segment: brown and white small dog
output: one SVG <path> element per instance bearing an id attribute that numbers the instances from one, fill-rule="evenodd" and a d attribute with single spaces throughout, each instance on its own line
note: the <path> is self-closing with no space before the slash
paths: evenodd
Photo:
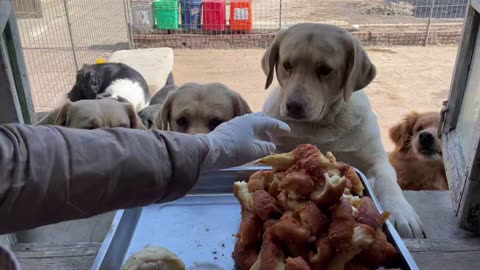
<path id="1" fill-rule="evenodd" d="M 404 117 L 403 121 L 390 129 L 390 137 L 395 144 L 396 148 L 393 152 L 389 153 L 389 160 L 396 171 L 400 187 L 404 190 L 448 190 L 448 183 L 446 178 L 445 169 L 442 157 L 442 151 L 441 140 L 437 134 L 440 121 L 440 114 L 436 112 L 421 113 L 413 112 Z"/>

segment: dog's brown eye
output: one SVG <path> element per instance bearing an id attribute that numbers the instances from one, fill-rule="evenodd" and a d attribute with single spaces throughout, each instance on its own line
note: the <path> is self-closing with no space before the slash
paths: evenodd
<path id="1" fill-rule="evenodd" d="M 326 66 L 320 66 L 317 70 L 318 75 L 321 76 L 325 76 L 329 74 L 333 70 L 330 67 Z"/>
<path id="2" fill-rule="evenodd" d="M 416 128 L 416 132 L 419 132 L 423 130 L 423 126 L 419 126 Z"/>
<path id="3" fill-rule="evenodd" d="M 178 126 L 185 127 L 187 124 L 187 119 L 185 117 L 181 117 L 177 119 L 176 122 Z"/>
<path id="4" fill-rule="evenodd" d="M 223 120 L 216 118 L 215 118 L 210 121 L 209 126 L 210 131 L 212 131 L 218 126 L 224 122 Z"/>
<path id="5" fill-rule="evenodd" d="M 286 61 L 285 61 L 283 65 L 286 71 L 287 70 L 288 71 L 292 69 L 292 66 L 290 62 Z"/>

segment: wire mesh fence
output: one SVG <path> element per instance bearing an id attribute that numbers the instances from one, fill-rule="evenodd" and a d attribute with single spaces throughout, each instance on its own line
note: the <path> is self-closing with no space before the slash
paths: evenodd
<path id="1" fill-rule="evenodd" d="M 458 44 L 468 0 L 246 0 L 14 0 L 36 111 L 51 109 L 59 95 L 68 91 L 74 82 L 76 71 L 84 64 L 91 64 L 99 57 L 107 58 L 116 50 L 132 48 L 164 47 L 202 49 L 211 48 L 221 49 L 236 48 L 266 48 L 279 30 L 300 22 L 319 22 L 341 26 L 356 35 L 367 46 L 417 45 L 422 46 L 429 44 Z"/>
<path id="2" fill-rule="evenodd" d="M 102 57 L 108 58 L 113 51 L 129 48 L 128 28 L 126 22 L 124 1 L 114 0 L 14 0 L 14 6 L 16 11 L 32 94 L 36 111 L 43 111 L 51 109 L 60 95 L 70 90 L 75 80 L 76 71 L 84 64 L 93 64 L 97 58 Z"/>
<path id="3" fill-rule="evenodd" d="M 361 39 L 364 45 L 380 45 L 384 46 L 401 45 L 452 44 L 458 43 L 468 0 L 296 0 L 152 0 L 129 0 L 132 18 L 131 25 L 132 35 L 136 47 L 146 47 L 167 46 L 177 48 L 248 48 L 268 46 L 278 30 L 301 22 L 314 22 L 334 24 L 345 28 Z M 136 18 L 151 16 L 148 24 Z M 137 7 L 142 2 L 142 8 Z M 167 20 L 171 24 L 164 24 Z"/>

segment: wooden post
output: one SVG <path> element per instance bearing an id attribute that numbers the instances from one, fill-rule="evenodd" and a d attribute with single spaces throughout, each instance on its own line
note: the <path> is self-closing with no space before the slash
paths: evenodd
<path id="1" fill-rule="evenodd" d="M 0 81 L 2 82 L 0 85 L 0 124 L 7 123 L 19 123 L 34 124 L 36 119 L 34 112 L 24 58 L 17 24 L 11 0 L 0 0 L 0 22 L 3 22 L 0 25 Z"/>
<path id="2" fill-rule="evenodd" d="M 28 81 L 26 77 L 25 65 L 21 49 L 16 20 L 11 0 L 0 0 L 0 94 L 0 124 L 13 122 L 20 123 L 32 123 L 33 115 L 33 108 L 30 96 Z M 16 238 L 15 234 L 7 234 L 5 235 L 0 235 L 0 245 L 10 247 L 16 244 Z"/>

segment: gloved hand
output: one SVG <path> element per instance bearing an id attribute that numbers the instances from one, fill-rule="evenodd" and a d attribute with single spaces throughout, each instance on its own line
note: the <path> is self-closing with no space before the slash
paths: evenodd
<path id="1" fill-rule="evenodd" d="M 289 126 L 283 122 L 270 117 L 263 113 L 254 113 L 237 117 L 220 125 L 214 130 L 207 134 L 199 134 L 195 135 L 208 145 L 209 151 L 201 167 L 202 171 L 214 170 L 228 168 L 241 165 L 265 156 L 274 153 L 276 149 L 275 145 L 271 142 L 271 138 L 278 134 L 285 134 L 290 132 Z"/>

